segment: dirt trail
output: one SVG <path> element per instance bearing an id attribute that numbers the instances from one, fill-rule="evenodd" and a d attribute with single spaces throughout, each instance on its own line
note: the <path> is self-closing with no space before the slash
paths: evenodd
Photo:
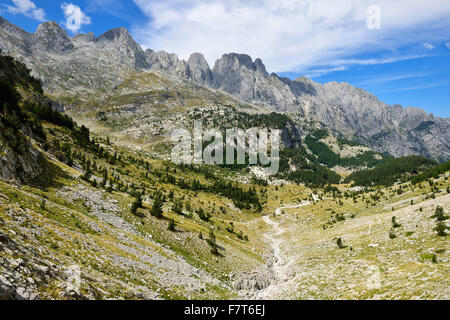
<path id="1" fill-rule="evenodd" d="M 288 283 L 296 277 L 290 273 L 290 266 L 296 261 L 296 257 L 288 254 L 287 248 L 283 248 L 282 244 L 287 241 L 280 236 L 290 228 L 283 228 L 280 222 L 272 220 L 271 216 L 267 215 L 262 218 L 264 222 L 271 226 L 272 231 L 269 232 L 264 235 L 266 238 L 273 251 L 274 261 L 271 267 L 274 279 L 270 285 L 257 293 L 256 295 L 256 299 L 266 300 L 273 299 L 277 299 L 282 292 L 288 289 Z M 279 216 L 284 209 L 295 209 L 304 206 L 309 205 L 309 202 L 305 202 L 300 204 L 294 204 L 281 207 L 275 210 L 275 216 Z"/>

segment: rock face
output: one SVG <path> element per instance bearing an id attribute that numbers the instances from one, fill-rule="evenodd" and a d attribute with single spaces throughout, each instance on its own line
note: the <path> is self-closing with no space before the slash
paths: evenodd
<path id="1" fill-rule="evenodd" d="M 141 48 L 133 39 L 129 33 L 128 30 L 122 27 L 122 28 L 111 29 L 93 40 L 98 48 L 103 49 L 105 51 L 109 51 L 112 49 L 116 49 L 116 55 L 123 60 L 124 63 L 130 65 L 134 64 L 135 70 L 144 69 L 148 69 L 149 67 L 148 63 L 147 63 L 145 54 Z"/>
<path id="2" fill-rule="evenodd" d="M 333 82 L 322 85 L 301 79 L 296 81 L 312 87 L 312 92 L 305 92 L 298 96 L 297 100 L 305 115 L 318 120 L 334 131 L 357 140 L 380 152 L 387 152 L 395 156 L 404 156 L 414 154 L 421 154 L 442 161 L 450 159 L 450 119 L 437 118 L 417 108 L 404 108 L 400 106 L 390 106 L 380 101 L 373 95 L 359 88 L 354 87 L 347 83 L 341 83 Z M 288 106 L 289 111 L 295 110 L 296 106 Z"/>
<path id="3" fill-rule="evenodd" d="M 69 53 L 73 51 L 75 47 L 65 30 L 60 27 L 56 22 L 47 22 L 40 25 L 37 30 L 33 36 L 33 50 L 47 52 L 58 53 L 62 54 Z"/>
<path id="4" fill-rule="evenodd" d="M 41 174 L 43 170 L 42 162 L 44 161 L 41 153 L 27 140 L 22 135 L 13 134 L 16 136 L 12 137 L 8 127 L 0 120 L 0 179 L 9 181 L 14 180 L 18 183 L 26 183 L 32 180 Z M 20 142 L 20 146 L 16 148 L 16 150 L 7 144 L 7 140 L 9 142 L 14 139 Z M 29 131 L 29 128 L 22 128 L 26 131 Z"/>
<path id="5" fill-rule="evenodd" d="M 222 58 L 217 61 L 213 69 L 213 86 L 224 91 L 240 97 L 248 101 L 256 100 L 258 96 L 258 83 L 268 75 L 262 62 L 258 58 L 254 63 L 249 55 L 231 53 L 223 55 Z"/>
<path id="6" fill-rule="evenodd" d="M 176 54 L 172 54 L 162 51 L 155 52 L 149 49 L 145 53 L 147 64 L 148 62 L 148 68 L 155 70 L 165 71 L 171 73 L 175 74 L 182 77 L 189 78 L 190 76 L 190 70 L 188 64 L 184 60 L 180 60 Z"/>
<path id="7" fill-rule="evenodd" d="M 162 51 L 142 50 L 125 28 L 113 29 L 97 37 L 92 34 L 82 34 L 71 37 L 53 21 L 40 25 L 35 34 L 30 34 L 0 17 L 0 47 L 4 53 L 14 56 L 28 65 L 43 81 L 45 90 L 55 95 L 101 94 L 117 87 L 131 74 L 145 70 L 157 70 L 181 80 L 224 91 L 249 104 L 263 106 L 277 112 L 288 112 L 298 114 L 321 122 L 332 131 L 366 144 L 377 151 L 390 153 L 395 156 L 404 156 L 414 154 L 421 154 L 442 161 L 450 159 L 450 119 L 437 118 L 419 109 L 388 105 L 378 100 L 374 95 L 345 83 L 333 82 L 321 85 L 305 77 L 292 80 L 268 73 L 260 58 L 253 61 L 250 55 L 231 53 L 222 56 L 211 69 L 202 54 L 195 53 L 186 61 L 179 59 L 177 55 Z"/>
<path id="8" fill-rule="evenodd" d="M 188 64 L 191 74 L 192 81 L 209 86 L 211 86 L 213 82 L 213 75 L 207 62 L 202 53 L 193 53 L 188 60 Z"/>

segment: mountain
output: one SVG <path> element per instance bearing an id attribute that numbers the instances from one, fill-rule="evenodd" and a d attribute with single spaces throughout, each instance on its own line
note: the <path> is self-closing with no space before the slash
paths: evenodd
<path id="1" fill-rule="evenodd" d="M 300 113 L 310 118 L 318 120 L 333 131 L 363 143 L 380 152 L 387 152 L 395 156 L 404 156 L 414 154 L 420 154 L 443 161 L 450 157 L 450 119 L 442 119 L 428 114 L 421 109 L 415 108 L 404 108 L 398 105 L 390 106 L 380 101 L 373 95 L 359 88 L 354 87 L 347 83 L 330 82 L 324 85 L 316 83 L 305 77 L 299 78 L 293 81 L 286 78 L 281 78 L 275 74 L 268 74 L 260 59 L 253 61 L 248 55 L 227 54 L 217 61 L 213 69 L 213 86 L 238 97 L 249 103 L 265 105 L 278 112 Z"/>
<path id="2" fill-rule="evenodd" d="M 305 77 L 292 80 L 268 73 L 262 61 L 243 54 L 224 54 L 211 69 L 202 54 L 195 53 L 186 61 L 180 59 L 175 55 L 162 51 L 142 50 L 125 28 L 113 29 L 97 37 L 92 34 L 81 34 L 71 37 L 55 22 L 42 23 L 34 34 L 30 34 L 0 17 L 0 47 L 5 53 L 13 56 L 26 63 L 42 81 L 46 91 L 56 97 L 71 96 L 89 96 L 93 94 L 106 97 L 125 81 L 130 75 L 155 70 L 174 83 L 189 82 L 226 93 L 246 104 L 251 105 L 258 109 L 299 115 L 319 122 L 335 134 L 363 143 L 379 152 L 387 152 L 395 156 L 422 155 L 441 161 L 450 159 L 450 119 L 435 117 L 418 108 L 404 108 L 398 105 L 392 106 L 382 102 L 372 94 L 346 83 L 333 82 L 321 85 Z"/>
<path id="3" fill-rule="evenodd" d="M 247 56 L 231 54 L 212 72 L 201 54 L 195 54 L 186 62 L 166 53 L 143 52 L 124 29 L 115 29 L 99 37 L 89 33 L 70 37 L 55 23 L 43 24 L 34 36 L 2 21 L 1 48 L 9 52 L 13 51 L 44 77 L 45 88 L 24 64 L 0 52 L 0 300 L 60 300 L 163 299 L 188 301 L 210 299 L 356 299 L 449 299 L 450 293 L 442 275 L 447 274 L 450 253 L 447 249 L 448 210 L 450 199 L 449 161 L 437 166 L 435 161 L 419 156 L 393 158 L 330 131 L 329 127 L 298 112 L 274 112 L 268 104 L 255 102 L 258 97 L 252 87 L 257 83 L 257 93 L 263 90 L 268 76 L 261 61 L 253 61 Z M 171 148 L 170 135 L 174 128 L 190 128 L 197 118 L 208 128 L 276 128 L 282 131 L 282 145 L 279 174 L 268 178 L 260 166 L 176 165 L 164 157 Z M 294 90 L 315 94 L 310 79 L 294 82 L 283 79 Z M 112 75 L 101 69 L 110 63 Z M 235 86 L 225 82 L 237 79 Z M 238 95 L 243 92 L 250 102 Z M 269 76 L 275 83 L 279 77 Z M 223 90 L 235 90 L 232 95 Z"/>

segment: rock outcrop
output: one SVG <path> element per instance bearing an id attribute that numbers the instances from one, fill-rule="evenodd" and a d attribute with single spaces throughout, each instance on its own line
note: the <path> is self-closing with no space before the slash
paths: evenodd
<path id="1" fill-rule="evenodd" d="M 194 82 L 205 85 L 211 86 L 213 82 L 213 75 L 207 62 L 202 53 L 193 53 L 188 60 L 188 65 L 191 73 L 191 77 Z"/>
<path id="2" fill-rule="evenodd" d="M 147 49 L 145 53 L 147 63 L 150 69 L 164 71 L 175 74 L 182 77 L 186 78 L 190 78 L 190 70 L 188 64 L 184 60 L 180 60 L 176 54 L 171 54 L 164 51 L 160 51 L 156 52 L 149 49 Z"/>

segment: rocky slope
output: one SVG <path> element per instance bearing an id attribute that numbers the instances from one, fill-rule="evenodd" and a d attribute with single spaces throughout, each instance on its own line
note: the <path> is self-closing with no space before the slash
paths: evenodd
<path id="1" fill-rule="evenodd" d="M 363 143 L 380 152 L 388 152 L 395 156 L 403 156 L 413 154 L 421 154 L 442 161 L 450 158 L 450 119 L 438 118 L 419 109 L 388 105 L 378 100 L 374 95 L 345 83 L 332 82 L 322 85 L 303 77 L 293 81 L 267 72 L 260 58 L 253 61 L 248 55 L 231 53 L 223 55 L 215 64 L 212 71 L 201 53 L 195 53 L 186 61 L 180 59 L 174 54 L 170 54 L 163 51 L 155 52 L 151 50 L 143 51 L 125 28 L 113 29 L 97 37 L 92 34 L 81 34 L 71 37 L 53 21 L 41 24 L 34 34 L 30 34 L 0 17 L 0 47 L 6 54 L 10 54 L 25 62 L 43 81 L 46 90 L 56 96 L 90 95 L 94 93 L 101 96 L 117 87 L 132 73 L 148 70 L 158 70 L 170 81 L 187 81 L 225 92 L 248 104 L 265 108 L 279 112 L 288 112 L 298 114 L 319 121 L 335 132 Z"/>

